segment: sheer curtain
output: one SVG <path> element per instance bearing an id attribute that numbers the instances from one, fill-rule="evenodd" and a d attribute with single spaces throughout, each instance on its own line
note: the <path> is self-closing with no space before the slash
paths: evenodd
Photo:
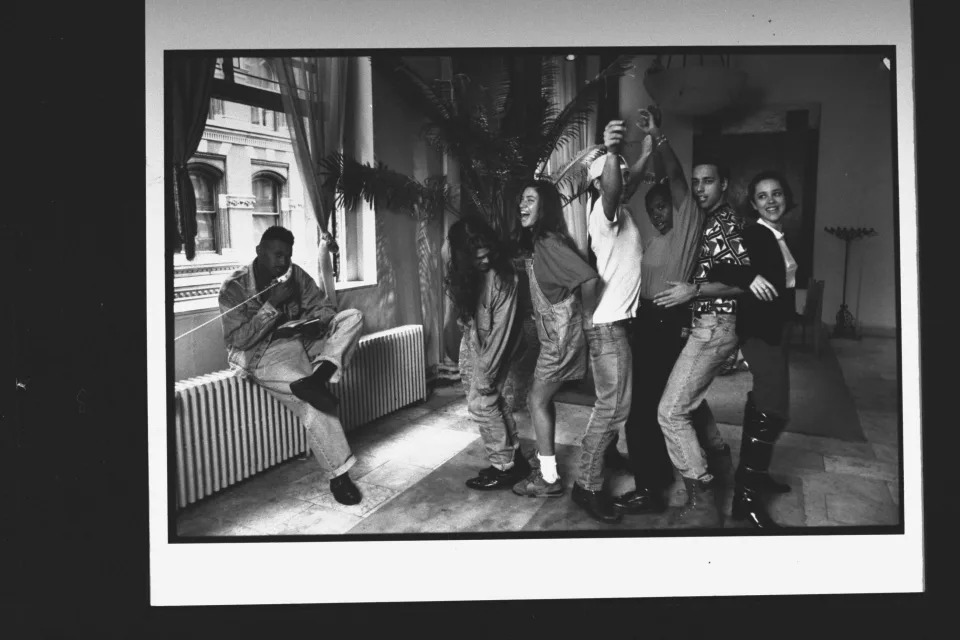
<path id="1" fill-rule="evenodd" d="M 330 250 L 333 244 L 332 238 L 328 232 L 330 218 L 335 212 L 335 189 L 324 187 L 319 171 L 321 160 L 332 152 L 343 152 L 349 63 L 348 57 L 300 57 L 296 58 L 276 58 L 271 60 L 280 84 L 281 94 L 295 155 L 304 187 L 312 206 L 313 215 L 320 231 L 320 272 L 327 295 L 335 302 L 336 297 Z"/>
<path id="2" fill-rule="evenodd" d="M 167 137 L 166 170 L 166 205 L 167 227 L 169 235 L 168 244 L 175 253 L 183 249 L 187 259 L 191 260 L 195 257 L 197 225 L 195 196 L 191 180 L 186 168 L 187 163 L 198 147 L 202 137 L 207 117 L 216 63 L 216 58 L 199 58 L 169 55 L 165 62 L 169 133 Z"/>
<path id="3" fill-rule="evenodd" d="M 579 126 L 579 136 L 558 147 L 547 162 L 546 173 L 554 173 L 559 171 L 569 163 L 579 152 L 592 143 L 591 131 L 596 128 L 596 115 L 592 114 L 589 121 Z M 580 60 L 569 62 L 558 56 L 554 60 L 561 70 L 554 93 L 555 107 L 561 108 L 572 100 L 576 95 L 580 86 Z M 564 208 L 565 221 L 571 236 L 583 254 L 587 256 L 588 236 L 586 220 L 588 201 L 588 196 L 585 194 Z M 564 195 L 569 195 L 573 192 L 569 186 L 561 190 Z"/>

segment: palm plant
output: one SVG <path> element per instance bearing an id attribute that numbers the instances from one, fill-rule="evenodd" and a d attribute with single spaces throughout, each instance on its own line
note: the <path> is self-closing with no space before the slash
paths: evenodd
<path id="1" fill-rule="evenodd" d="M 587 83 L 568 104 L 557 106 L 555 97 L 560 68 L 550 57 L 538 57 L 539 71 L 535 90 L 516 81 L 501 58 L 484 84 L 467 74 L 456 74 L 449 85 L 427 81 L 399 56 L 372 56 L 372 69 L 388 79 L 402 98 L 419 110 L 428 120 L 421 133 L 430 146 L 454 159 L 460 167 L 458 188 L 451 185 L 445 176 L 435 176 L 419 182 L 380 163 L 361 163 L 337 153 L 320 163 L 326 176 L 323 184 L 336 193 L 339 205 L 350 207 L 361 199 L 428 220 L 445 210 L 459 217 L 462 207 L 482 215 L 503 237 L 509 234 L 515 223 L 512 209 L 523 183 L 535 177 L 547 178 L 568 190 L 567 201 L 581 196 L 585 188 L 586 165 L 604 151 L 601 145 L 590 145 L 556 175 L 546 174 L 547 164 L 554 152 L 568 141 L 577 141 L 581 125 L 587 122 L 597 104 L 605 82 L 634 68 L 629 56 L 620 57 Z"/>
<path id="2" fill-rule="evenodd" d="M 518 219 L 514 212 L 523 184 L 536 177 L 552 180 L 564 191 L 567 204 L 580 197 L 587 188 L 586 171 L 590 161 L 604 152 L 602 145 L 590 145 L 555 175 L 546 175 L 549 158 L 565 143 L 578 141 L 579 132 L 595 110 L 607 79 L 618 78 L 634 67 L 630 57 L 619 57 L 578 92 L 567 104 L 558 106 L 556 97 L 560 67 L 554 59 L 541 56 L 523 56 L 512 69 L 503 57 L 486 67 L 483 82 L 467 73 L 457 73 L 449 83 L 427 81 L 400 56 L 378 55 L 371 57 L 372 70 L 387 79 L 404 100 L 420 112 L 427 121 L 421 133 L 429 145 L 454 160 L 459 168 L 459 180 L 451 182 L 444 176 L 432 176 L 422 181 L 395 171 L 380 162 L 362 163 L 341 154 L 333 154 L 320 163 L 325 189 L 334 192 L 338 206 L 351 208 L 361 201 L 413 216 L 417 221 L 417 248 L 421 309 L 425 323 L 437 326 L 445 338 L 447 354 L 454 360 L 459 331 L 452 322 L 444 323 L 438 251 L 432 246 L 427 226 L 444 211 L 458 217 L 467 212 L 481 215 L 505 240 L 512 235 Z M 534 82 L 524 82 L 517 68 L 533 69 Z"/>

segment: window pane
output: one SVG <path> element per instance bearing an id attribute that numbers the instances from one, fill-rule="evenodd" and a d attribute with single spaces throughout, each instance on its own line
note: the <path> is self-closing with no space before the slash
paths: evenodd
<path id="1" fill-rule="evenodd" d="M 275 182 L 267 178 L 258 178 L 253 181 L 253 190 L 256 198 L 256 202 L 254 210 L 257 212 L 266 212 L 275 213 L 279 211 L 278 203 L 277 186 Z"/>
<path id="2" fill-rule="evenodd" d="M 216 251 L 215 238 L 215 224 L 216 218 L 215 214 L 207 213 L 200 213 L 198 210 L 197 217 L 196 251 Z"/>
<path id="3" fill-rule="evenodd" d="M 255 214 L 252 216 L 254 239 L 255 244 L 259 244 L 261 237 L 266 230 L 271 226 L 279 225 L 279 216 L 275 215 L 265 215 Z"/>
<path id="4" fill-rule="evenodd" d="M 215 209 L 214 202 L 214 194 L 210 184 L 209 180 L 195 173 L 190 173 L 190 178 L 194 188 L 197 210 L 212 211 Z"/>
<path id="5" fill-rule="evenodd" d="M 275 75 L 272 69 L 263 58 L 234 58 L 235 72 L 235 81 L 236 83 L 270 91 L 276 93 L 280 93 L 279 84 Z"/>

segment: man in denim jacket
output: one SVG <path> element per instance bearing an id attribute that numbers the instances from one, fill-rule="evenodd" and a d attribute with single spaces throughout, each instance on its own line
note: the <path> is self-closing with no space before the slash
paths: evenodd
<path id="1" fill-rule="evenodd" d="M 356 462 L 335 412 L 336 399 L 325 385 L 339 380 L 342 368 L 348 365 L 362 327 L 362 313 L 352 309 L 338 312 L 330 300 L 305 271 L 291 262 L 293 234 L 283 227 L 273 226 L 265 231 L 256 249 L 257 257 L 253 262 L 235 271 L 221 286 L 219 301 L 224 337 L 231 367 L 264 388 L 299 416 L 305 428 L 311 448 L 321 465 L 331 473 L 330 487 L 335 499 L 344 504 L 358 504 L 363 497 L 346 473 Z M 300 326 L 284 327 L 287 322 L 307 321 Z"/>

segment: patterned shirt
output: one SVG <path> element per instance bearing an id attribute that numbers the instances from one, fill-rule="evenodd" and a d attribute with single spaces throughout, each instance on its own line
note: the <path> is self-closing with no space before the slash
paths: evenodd
<path id="1" fill-rule="evenodd" d="M 716 263 L 728 263 L 745 266 L 750 265 L 749 257 L 742 241 L 742 224 L 730 204 L 724 203 L 707 216 L 702 233 L 698 261 L 694 271 L 693 282 L 698 285 L 708 282 L 707 274 Z M 736 296 L 707 299 L 702 298 L 694 300 L 694 311 L 697 315 L 705 313 L 718 313 L 735 314 L 737 310 Z"/>

